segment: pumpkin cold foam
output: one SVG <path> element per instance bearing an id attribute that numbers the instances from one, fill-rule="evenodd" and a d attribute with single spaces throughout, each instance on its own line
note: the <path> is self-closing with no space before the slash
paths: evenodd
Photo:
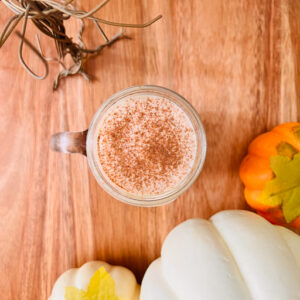
<path id="1" fill-rule="evenodd" d="M 111 107 L 99 125 L 98 149 L 99 166 L 111 183 L 130 193 L 141 195 L 159 195 L 171 190 L 181 183 L 190 171 L 194 162 L 197 148 L 195 132 L 192 124 L 186 114 L 178 105 L 167 99 L 156 96 L 140 96 L 130 97 L 119 102 Z"/>

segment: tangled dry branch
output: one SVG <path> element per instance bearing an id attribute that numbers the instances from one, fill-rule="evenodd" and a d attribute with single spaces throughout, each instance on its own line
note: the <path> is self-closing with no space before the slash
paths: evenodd
<path id="1" fill-rule="evenodd" d="M 105 48 L 124 36 L 124 27 L 143 28 L 149 26 L 161 18 L 163 16 L 160 15 L 148 22 L 143 24 L 132 24 L 111 22 L 94 16 L 109 0 L 105 0 L 100 3 L 90 11 L 85 11 L 76 9 L 73 4 L 74 0 L 59 1 L 49 0 L 0 0 L 5 5 L 11 10 L 14 14 L 5 25 L 0 37 L 0 49 L 22 19 L 23 24 L 21 32 L 15 32 L 20 38 L 18 53 L 20 61 L 24 68 L 36 79 L 44 79 L 48 74 L 48 61 L 56 61 L 62 66 L 62 70 L 58 74 L 55 79 L 53 85 L 53 90 L 57 89 L 62 78 L 78 74 L 81 74 L 86 80 L 90 79 L 84 68 L 83 63 L 90 54 L 97 54 Z M 38 35 L 36 35 L 36 46 L 26 38 L 26 32 L 28 20 L 31 20 L 36 27 L 45 35 L 54 40 L 58 55 L 58 58 L 49 58 L 45 57 L 42 51 Z M 89 20 L 94 23 L 105 41 L 104 43 L 93 49 L 88 49 L 85 44 L 82 38 L 84 27 L 84 20 Z M 40 75 L 36 74 L 25 62 L 23 58 L 23 47 L 24 43 L 33 51 L 42 62 L 45 68 L 44 74 Z M 72 37 L 68 36 L 63 22 L 71 18 L 77 19 L 82 24 L 78 33 L 77 42 L 73 41 Z M 109 39 L 103 30 L 100 24 L 108 24 L 106 25 L 121 27 L 122 29 L 118 34 Z M 68 54 L 72 57 L 73 63 L 70 67 L 66 67 L 64 63 L 64 57 Z"/>

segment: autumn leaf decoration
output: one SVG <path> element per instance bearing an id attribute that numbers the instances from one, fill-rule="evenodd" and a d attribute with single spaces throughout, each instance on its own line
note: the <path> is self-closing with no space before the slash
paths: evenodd
<path id="1" fill-rule="evenodd" d="M 106 271 L 104 267 L 102 267 L 96 271 L 90 281 L 88 286 L 87 291 L 82 290 L 75 287 L 65 287 L 65 299 L 68 300 L 124 300 L 115 295 L 115 283 L 110 274 Z"/>
<path id="2" fill-rule="evenodd" d="M 270 158 L 270 164 L 271 168 L 275 175 L 275 178 L 265 184 L 264 190 L 262 192 L 259 197 L 259 201 L 268 205 L 275 206 L 281 206 L 283 214 L 285 219 L 288 223 L 292 221 L 297 218 L 300 214 L 300 153 L 294 155 L 292 159 L 286 156 L 277 155 Z"/>

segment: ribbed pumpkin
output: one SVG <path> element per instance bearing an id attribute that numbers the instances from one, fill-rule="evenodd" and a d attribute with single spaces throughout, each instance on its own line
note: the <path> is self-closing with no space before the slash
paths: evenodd
<path id="1" fill-rule="evenodd" d="M 190 219 L 177 226 L 169 233 L 162 246 L 161 257 L 154 261 L 147 270 L 142 282 L 140 300 L 300 300 L 300 236 L 284 227 L 280 226 L 274 226 L 258 215 L 249 211 L 233 210 L 228 210 L 217 213 L 208 220 L 200 219 Z"/>
<path id="2" fill-rule="evenodd" d="M 105 262 L 101 261 L 90 261 L 78 268 L 74 268 L 70 269 L 65 272 L 59 277 L 54 285 L 51 295 L 47 300 L 65 300 L 66 291 L 66 287 L 74 287 L 83 290 L 87 290 L 91 279 L 97 270 L 102 267 L 108 272 L 115 283 L 115 288 L 116 294 L 120 299 L 125 300 L 138 300 L 140 292 L 140 287 L 137 283 L 134 275 L 131 271 L 124 267 L 118 266 L 112 266 Z M 78 298 L 74 295 L 74 300 L 82 298 Z M 90 297 L 86 298 L 90 300 Z"/>
<path id="3" fill-rule="evenodd" d="M 300 228 L 300 215 L 290 223 L 288 225 L 283 215 L 281 206 L 276 206 L 268 205 L 260 201 L 259 197 L 264 188 L 266 183 L 274 178 L 274 174 L 270 166 L 270 158 L 277 155 L 286 156 L 292 159 L 294 155 L 300 152 L 300 123 L 285 123 L 276 127 L 270 131 L 260 135 L 251 142 L 248 149 L 248 153 L 241 163 L 240 170 L 240 177 L 245 186 L 244 193 L 247 203 L 253 208 L 257 210 L 259 214 L 263 216 L 274 224 L 287 225 L 294 228 Z"/>

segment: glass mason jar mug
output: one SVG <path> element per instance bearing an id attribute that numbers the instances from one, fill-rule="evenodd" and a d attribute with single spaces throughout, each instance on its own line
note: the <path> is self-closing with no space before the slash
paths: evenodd
<path id="1" fill-rule="evenodd" d="M 191 104 L 178 94 L 166 88 L 148 85 L 142 86 L 130 87 L 115 94 L 102 104 L 94 116 L 89 129 L 81 132 L 65 132 L 54 134 L 51 138 L 51 148 L 55 151 L 67 153 L 80 153 L 87 156 L 90 168 L 99 185 L 114 198 L 126 203 L 138 206 L 158 206 L 171 202 L 191 186 L 198 176 L 204 164 L 206 153 L 206 135 L 200 117 Z M 130 182 L 134 170 L 127 170 L 118 177 L 122 164 L 119 156 L 117 164 L 112 162 L 116 139 L 112 141 L 112 136 L 119 138 L 118 152 L 127 161 L 127 153 L 129 158 L 126 167 L 130 168 L 132 156 L 134 158 L 138 155 L 136 149 L 152 149 L 152 154 L 143 157 L 143 161 L 150 157 L 152 161 L 162 163 L 162 160 L 172 164 L 173 169 L 176 169 L 176 151 L 181 148 L 184 150 L 180 160 L 185 172 L 178 177 L 172 175 L 172 169 L 168 165 L 162 169 L 171 170 L 162 175 L 162 170 L 156 170 L 156 165 L 150 165 L 155 168 L 147 171 L 142 169 L 145 165 L 149 165 L 147 161 L 142 163 L 140 172 L 134 175 L 139 179 L 149 173 L 157 179 L 151 187 L 161 186 L 159 176 L 166 176 L 165 180 L 161 177 L 163 182 L 169 182 L 172 176 L 174 185 L 158 192 L 141 192 L 123 187 L 119 180 L 115 180 L 111 177 L 123 178 L 123 182 Z M 154 140 L 162 138 L 164 144 L 151 145 L 139 146 L 140 148 L 132 148 L 134 153 L 129 153 L 128 145 L 134 147 L 133 143 L 141 143 L 142 137 L 150 135 L 147 122 L 148 118 L 156 118 L 152 124 L 156 129 Z M 119 120 L 129 111 L 132 120 L 127 115 L 126 119 L 129 123 L 122 126 L 129 135 L 124 139 L 120 131 L 120 125 Z M 135 125 L 135 142 L 132 142 L 132 132 L 128 133 L 134 120 L 138 120 Z M 143 111 L 138 112 L 141 117 L 135 118 L 135 112 L 137 108 L 143 110 L 148 107 L 149 116 Z M 110 134 L 103 139 L 103 145 L 99 142 L 102 137 L 103 127 Z M 172 136 L 177 139 L 176 134 L 187 140 L 178 139 L 179 145 L 173 143 Z M 166 129 L 168 124 L 173 124 L 170 128 L 170 135 Z M 177 119 L 181 119 L 184 128 L 184 131 Z M 131 176 L 127 181 L 123 174 Z M 115 126 L 116 133 L 109 131 Z M 187 147 L 189 142 L 193 143 L 193 147 Z M 129 138 L 130 142 L 122 145 L 122 141 L 128 141 Z M 140 130 L 144 130 L 143 135 L 139 136 Z M 135 168 L 134 162 L 131 167 Z M 137 160 L 139 166 L 141 161 Z M 107 152 L 102 156 L 103 151 Z M 140 103 L 140 99 L 145 99 Z"/>

